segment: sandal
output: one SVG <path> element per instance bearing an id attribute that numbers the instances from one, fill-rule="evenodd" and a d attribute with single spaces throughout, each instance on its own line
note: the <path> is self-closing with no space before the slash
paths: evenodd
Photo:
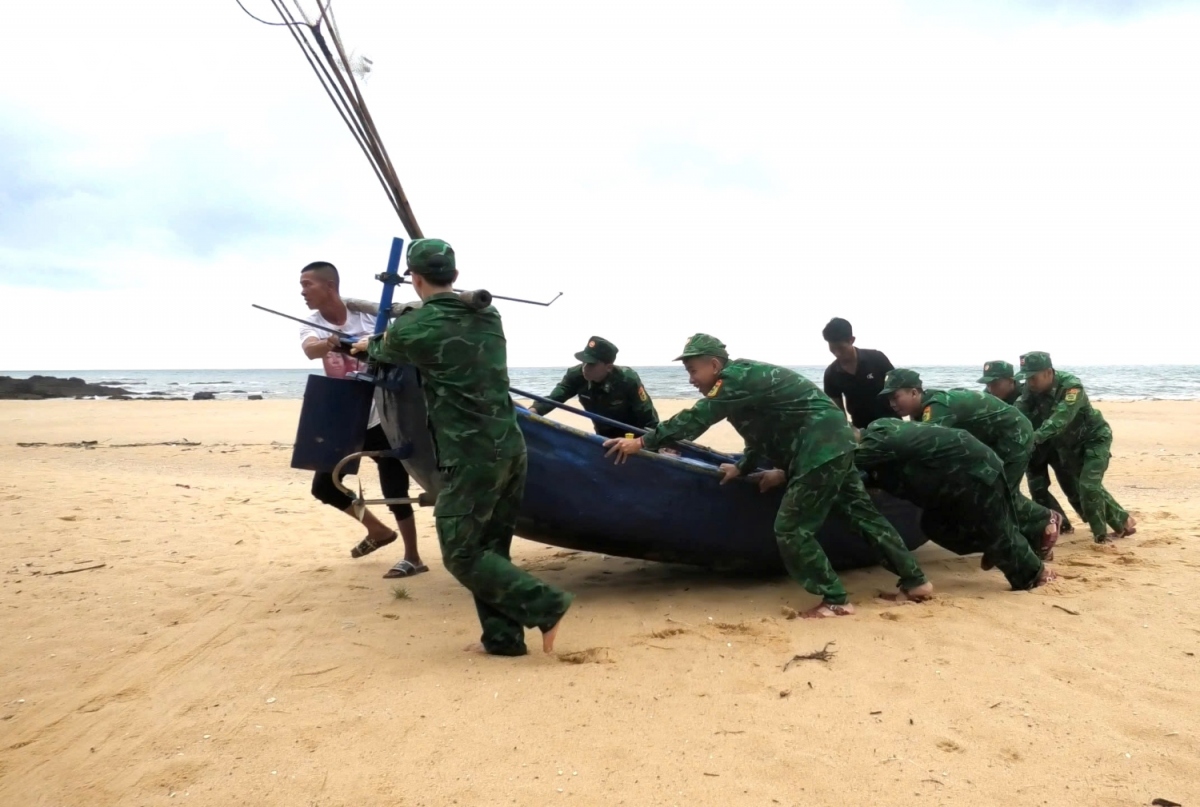
<path id="1" fill-rule="evenodd" d="M 398 537 L 398 533 L 393 530 L 386 539 L 376 540 L 369 535 L 353 548 L 350 553 L 352 558 L 360 558 L 370 554 L 378 549 L 388 545 L 396 541 Z"/>
<path id="2" fill-rule="evenodd" d="M 424 564 L 416 565 L 405 559 L 399 561 L 384 574 L 382 578 L 387 579 L 410 577 L 428 571 L 428 567 Z"/>

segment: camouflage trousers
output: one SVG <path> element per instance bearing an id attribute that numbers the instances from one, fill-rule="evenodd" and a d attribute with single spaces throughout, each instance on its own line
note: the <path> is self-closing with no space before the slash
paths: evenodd
<path id="1" fill-rule="evenodd" d="M 966 475 L 951 480 L 939 492 L 937 501 L 927 502 L 923 510 L 921 522 L 922 529 L 931 541 L 959 555 L 981 552 L 999 568 L 1015 591 L 1033 588 L 1044 566 L 1018 527 L 1013 498 L 1006 479 L 998 479 L 991 484 Z"/>
<path id="2" fill-rule="evenodd" d="M 1071 507 L 1078 514 L 1082 514 L 1082 508 L 1079 497 L 1077 479 L 1068 472 L 1057 450 L 1052 443 L 1044 443 L 1035 449 L 1030 459 L 1026 476 L 1031 498 L 1034 502 L 1063 515 L 1062 530 L 1071 530 L 1071 524 L 1067 516 L 1067 510 L 1061 506 L 1050 490 L 1050 469 L 1054 470 L 1056 480 Z"/>
<path id="3" fill-rule="evenodd" d="M 1024 535 L 1036 552 L 1040 551 L 1045 529 L 1049 525 L 1051 517 L 1050 509 L 1025 496 L 1020 487 L 1021 480 L 1025 476 L 1033 453 L 1032 427 L 1027 432 L 1027 439 L 1010 441 L 996 448 L 995 452 L 1002 462 L 1004 478 L 1013 500 L 1014 514 L 1019 531 Z"/>
<path id="4" fill-rule="evenodd" d="M 523 454 L 484 465 L 467 465 L 442 468 L 443 488 L 438 496 L 434 515 L 444 564 L 449 572 L 473 594 L 482 630 L 482 643 L 487 653 L 510 656 L 525 655 L 524 627 L 549 630 L 556 624 L 568 608 L 574 596 L 545 583 L 510 562 L 510 546 L 525 486 L 527 457 Z"/>
<path id="5" fill-rule="evenodd" d="M 1106 526 L 1115 531 L 1122 531 L 1130 515 L 1103 486 L 1103 478 L 1111 458 L 1111 431 L 1106 430 L 1101 436 L 1085 444 L 1073 446 L 1059 446 L 1059 454 L 1068 472 L 1077 478 L 1082 517 L 1088 522 L 1095 540 L 1103 540 L 1107 534 Z"/>
<path id="6" fill-rule="evenodd" d="M 869 542 L 879 554 L 882 566 L 898 576 L 901 589 L 909 590 L 924 584 L 927 578 L 895 529 L 875 508 L 853 463 L 853 454 L 846 454 L 789 480 L 774 525 L 776 537 L 782 559 L 791 577 L 809 592 L 822 597 L 825 602 L 839 604 L 848 603 L 848 595 L 816 538 L 816 534 L 830 512 L 836 512 L 847 519 L 852 529 Z"/>

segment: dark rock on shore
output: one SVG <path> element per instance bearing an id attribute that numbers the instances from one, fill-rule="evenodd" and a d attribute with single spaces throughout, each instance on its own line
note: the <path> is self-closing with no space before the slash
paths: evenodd
<path id="1" fill-rule="evenodd" d="M 248 400 L 263 400 L 263 396 L 258 394 L 252 394 L 248 396 Z"/>
<path id="2" fill-rule="evenodd" d="M 0 399 L 17 400 L 37 400 L 53 398 L 107 397 L 124 397 L 128 395 L 128 390 L 119 387 L 91 384 L 80 378 L 63 378 L 35 375 L 25 379 L 18 379 L 0 375 Z"/>
<path id="3" fill-rule="evenodd" d="M 215 400 L 215 393 L 211 392 L 201 391 L 202 392 L 197 392 L 192 396 L 192 400 Z"/>

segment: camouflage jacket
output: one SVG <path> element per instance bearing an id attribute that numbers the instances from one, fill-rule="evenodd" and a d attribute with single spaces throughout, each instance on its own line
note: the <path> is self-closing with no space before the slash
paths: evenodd
<path id="1" fill-rule="evenodd" d="M 991 485 L 1002 478 L 1003 464 L 996 454 L 967 431 L 893 419 L 882 419 L 874 422 L 861 432 L 860 442 L 855 454 L 855 465 L 868 474 L 868 487 L 878 487 L 923 507 L 931 505 L 953 491 L 955 481 L 962 482 L 971 477 Z"/>
<path id="2" fill-rule="evenodd" d="M 1029 421 L 1021 412 L 994 396 L 972 390 L 956 389 L 947 390 L 924 390 L 920 422 L 964 430 L 989 447 L 996 449 L 1006 445 L 1025 446 L 1031 439 L 1032 427 Z"/>
<path id="3" fill-rule="evenodd" d="M 765 462 L 788 472 L 789 477 L 801 475 L 854 450 L 855 440 L 844 413 L 813 383 L 792 370 L 765 363 L 739 359 L 731 362 L 723 369 L 715 386 L 697 404 L 662 423 L 644 437 L 646 449 L 653 450 L 674 441 L 695 439 L 717 422 L 727 419 L 746 442 L 746 453 L 737 465 L 743 474 L 752 471 Z"/>
<path id="4" fill-rule="evenodd" d="M 1041 444 L 1054 439 L 1060 447 L 1076 447 L 1094 440 L 1111 439 L 1111 431 L 1102 414 L 1091 405 L 1083 386 L 1077 377 L 1069 373 L 1056 370 L 1054 384 L 1046 393 L 1036 394 L 1026 387 L 1017 403 L 1017 408 L 1025 414 L 1035 423 L 1039 424 L 1034 433 L 1035 444 Z"/>
<path id="5" fill-rule="evenodd" d="M 581 365 L 568 370 L 561 381 L 547 397 L 563 403 L 577 396 L 582 406 L 586 411 L 643 429 L 653 429 L 659 422 L 657 412 L 636 371 L 630 368 L 614 366 L 608 377 L 602 383 L 594 384 L 585 380 Z M 627 430 L 595 422 L 594 426 L 596 433 L 605 437 L 623 437 Z M 539 415 L 545 415 L 553 409 L 549 404 L 536 403 L 530 408 Z"/>
<path id="6" fill-rule="evenodd" d="M 385 363 L 414 365 L 421 373 L 428 414 L 440 467 L 486 463 L 523 454 L 526 448 L 510 396 L 506 356 L 506 341 L 498 312 L 492 307 L 474 311 L 453 294 L 438 294 L 426 300 L 422 307 L 393 320 L 383 339 L 370 342 L 370 357 Z"/>

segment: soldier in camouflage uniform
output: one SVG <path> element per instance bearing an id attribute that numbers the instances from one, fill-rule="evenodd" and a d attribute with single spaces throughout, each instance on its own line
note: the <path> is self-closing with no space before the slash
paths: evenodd
<path id="1" fill-rule="evenodd" d="M 1063 515 L 1060 533 L 1069 534 L 1075 532 L 1065 510 L 1050 491 L 1050 469 L 1053 469 L 1059 486 L 1076 512 L 1082 512 L 1078 496 L 1077 480 L 1067 472 L 1053 441 L 1047 441 L 1034 449 L 1026 474 L 1031 499 L 1038 504 Z M 1005 360 L 994 360 L 984 364 L 983 373 L 978 383 L 986 385 L 988 392 L 1011 406 L 1015 405 L 1024 388 L 1024 384 L 1016 380 L 1013 366 Z M 1034 430 L 1041 425 L 1040 421 L 1030 419 Z"/>
<path id="2" fill-rule="evenodd" d="M 853 614 L 847 593 L 814 536 L 832 510 L 846 517 L 852 528 L 878 551 L 882 564 L 899 577 L 899 599 L 923 600 L 932 596 L 932 587 L 897 532 L 875 508 L 853 464 L 854 437 L 843 413 L 819 388 L 793 370 L 750 360 L 731 361 L 723 343 L 711 336 L 699 333 L 689 339 L 679 360 L 684 361 L 692 383 L 705 395 L 699 402 L 638 439 L 611 439 L 604 444 L 619 462 L 641 450 L 653 450 L 669 442 L 697 438 L 716 423 L 726 418 L 746 441 L 746 452 L 738 464 L 722 465 L 723 484 L 748 473 L 764 491 L 785 483 L 787 487 L 774 525 L 780 553 L 791 576 L 808 591 L 821 597 L 821 603 L 804 613 L 810 618 Z M 774 466 L 773 470 L 752 474 L 764 460 Z"/>
<path id="3" fill-rule="evenodd" d="M 547 398 L 564 403 L 577 396 L 584 410 L 634 427 L 651 430 L 660 422 L 655 408 L 638 375 L 633 369 L 614 365 L 618 350 L 614 344 L 598 336 L 593 336 L 583 351 L 574 355 L 582 363 L 569 370 Z M 595 432 L 606 438 L 623 437 L 627 430 L 593 421 Z M 545 415 L 554 408 L 549 404 L 537 402 L 530 409 L 540 415 Z"/>
<path id="4" fill-rule="evenodd" d="M 1016 406 L 1029 417 L 1042 423 L 1034 433 L 1035 444 L 1057 443 L 1057 449 L 1069 472 L 1077 476 L 1082 516 L 1089 524 L 1096 542 L 1133 535 L 1136 531 L 1136 522 L 1103 487 L 1103 478 L 1111 457 L 1112 432 L 1102 414 L 1091 405 L 1080 380 L 1071 374 L 1054 370 L 1049 353 L 1037 351 L 1021 356 L 1021 375 L 1027 384 Z M 1106 525 L 1114 530 L 1112 534 L 1107 533 Z"/>
<path id="5" fill-rule="evenodd" d="M 887 397 L 896 413 L 927 424 L 965 430 L 994 452 L 1003 464 L 1004 476 L 1013 498 L 1017 523 L 1039 557 L 1047 557 L 1058 538 L 1061 515 L 1031 501 L 1021 492 L 1020 485 L 1033 450 L 1033 429 L 1028 419 L 1018 410 L 995 397 L 974 391 L 959 389 L 947 390 L 924 389 L 919 373 L 911 369 L 897 368 L 887 374 L 881 395 Z"/>
<path id="6" fill-rule="evenodd" d="M 1053 575 L 1035 555 L 1026 539 L 1020 534 L 1014 517 L 1013 500 L 999 456 L 964 429 L 953 429 L 902 420 L 880 419 L 859 433 L 859 445 L 854 457 L 856 465 L 868 473 L 868 483 L 912 502 L 922 508 L 921 528 L 932 541 L 960 555 L 982 552 L 1003 572 L 1014 590 L 1031 589 L 1053 579 Z"/>
<path id="7" fill-rule="evenodd" d="M 409 244 L 407 263 L 423 307 L 395 319 L 382 338 L 369 340 L 369 356 L 383 363 L 414 365 L 420 372 L 443 485 L 433 510 L 444 563 L 451 574 L 473 594 L 482 628 L 482 650 L 495 655 L 525 655 L 524 626 L 542 630 L 544 651 L 550 652 L 561 619 L 574 598 L 511 564 L 509 551 L 526 478 L 526 447 L 509 393 L 505 339 L 499 314 L 493 307 L 475 311 L 450 290 L 457 275 L 454 251 L 439 239 L 418 239 Z M 368 346 L 364 339 L 356 348 Z"/>

